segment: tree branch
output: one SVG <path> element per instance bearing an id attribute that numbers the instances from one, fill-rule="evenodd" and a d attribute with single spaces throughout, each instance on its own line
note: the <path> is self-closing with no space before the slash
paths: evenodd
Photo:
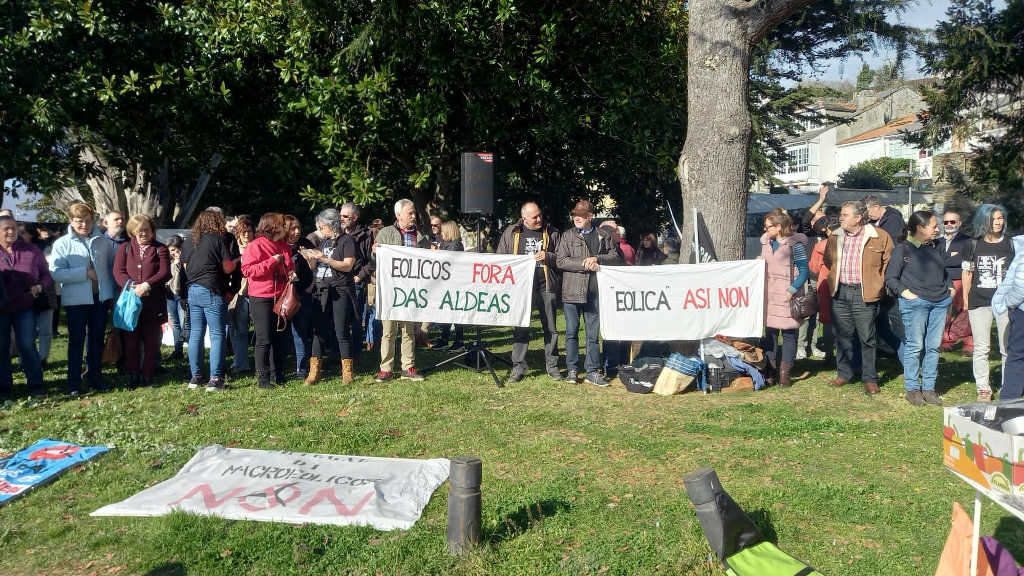
<path id="1" fill-rule="evenodd" d="M 754 44 L 762 39 L 774 28 L 791 17 L 796 12 L 814 3 L 816 0 L 743 0 L 743 4 L 756 4 L 756 10 L 746 11 L 752 19 L 748 28 L 751 32 L 750 43 Z"/>

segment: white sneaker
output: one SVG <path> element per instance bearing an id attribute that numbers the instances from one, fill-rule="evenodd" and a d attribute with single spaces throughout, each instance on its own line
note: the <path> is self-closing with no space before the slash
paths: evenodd
<path id="1" fill-rule="evenodd" d="M 812 348 L 812 356 L 815 358 L 822 358 L 826 357 L 826 353 L 815 346 L 815 347 Z"/>
<path id="2" fill-rule="evenodd" d="M 799 348 L 796 353 L 796 360 L 802 360 L 807 358 L 807 355 L 805 349 L 801 348 Z"/>

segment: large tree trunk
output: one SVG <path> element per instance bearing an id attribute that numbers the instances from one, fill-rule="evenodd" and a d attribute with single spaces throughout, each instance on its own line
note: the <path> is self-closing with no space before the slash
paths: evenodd
<path id="1" fill-rule="evenodd" d="M 813 0 L 691 0 L 688 4 L 687 135 L 678 166 L 683 201 L 684 221 L 681 257 L 688 258 L 693 237 L 694 209 L 704 214 L 718 256 L 722 261 L 743 258 L 746 205 L 749 190 L 748 179 L 749 149 L 752 128 L 748 107 L 749 71 L 752 47 L 770 30 Z"/>

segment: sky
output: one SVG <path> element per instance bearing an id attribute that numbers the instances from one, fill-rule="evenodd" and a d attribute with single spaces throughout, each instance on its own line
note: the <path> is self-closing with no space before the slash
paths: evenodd
<path id="1" fill-rule="evenodd" d="M 876 54 L 868 53 L 861 56 L 856 56 L 845 61 L 833 60 L 821 75 L 806 80 L 840 81 L 847 80 L 855 83 L 856 77 L 862 66 L 862 61 L 867 63 L 873 69 L 877 69 L 887 61 L 894 60 L 895 56 L 893 51 L 883 50 Z M 919 0 L 916 4 L 910 7 L 903 15 L 893 18 L 894 21 L 920 28 L 934 28 L 936 23 L 945 18 L 945 13 L 950 3 L 948 0 Z M 905 62 L 904 77 L 908 79 L 920 78 L 926 75 L 920 70 L 921 60 L 915 55 L 911 55 Z"/>

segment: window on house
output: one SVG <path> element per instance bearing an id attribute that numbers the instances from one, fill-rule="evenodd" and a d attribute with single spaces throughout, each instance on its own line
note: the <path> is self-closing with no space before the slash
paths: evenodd
<path id="1" fill-rule="evenodd" d="M 787 172 L 790 173 L 805 172 L 808 170 L 809 156 L 809 150 L 807 146 L 793 149 L 787 151 Z"/>

